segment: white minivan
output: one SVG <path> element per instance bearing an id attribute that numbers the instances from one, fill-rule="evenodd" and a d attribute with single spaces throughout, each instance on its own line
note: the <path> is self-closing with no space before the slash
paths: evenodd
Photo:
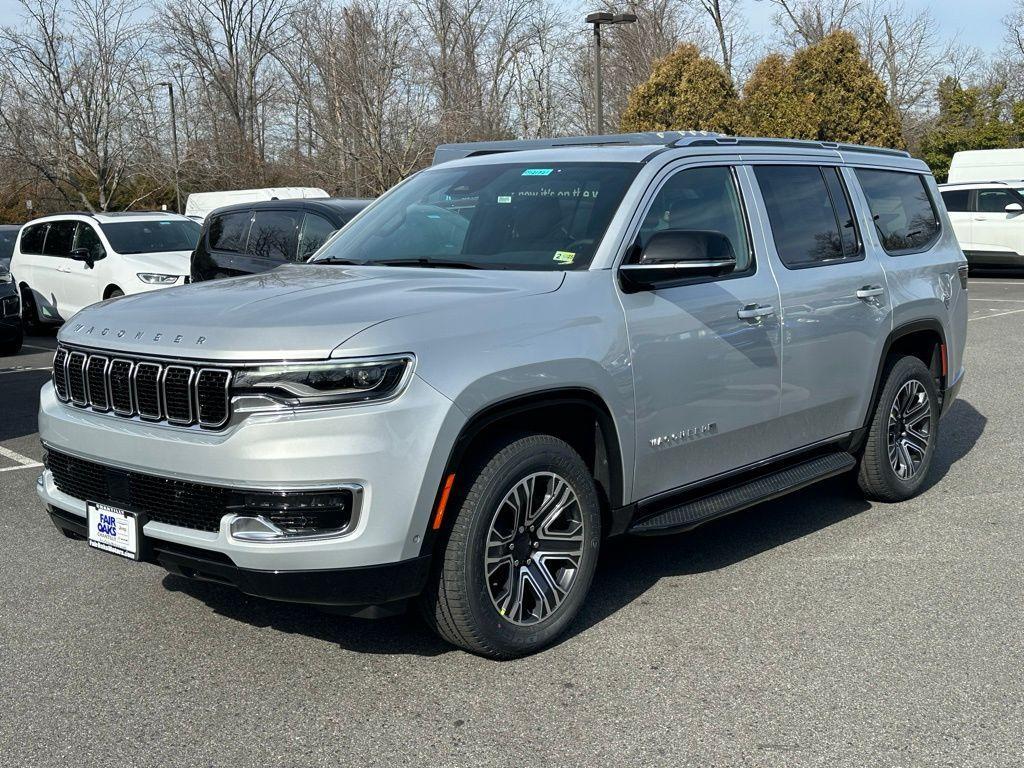
<path id="1" fill-rule="evenodd" d="M 21 290 L 24 320 L 28 326 L 63 322 L 84 307 L 108 298 L 182 284 L 187 281 L 191 257 L 201 230 L 200 224 L 183 216 L 159 212 L 75 213 L 46 216 L 28 223 L 22 228 L 12 256 L 10 269 Z"/>
<path id="2" fill-rule="evenodd" d="M 972 265 L 1024 267 L 1024 181 L 994 181 L 940 185 L 939 189 L 961 248 Z"/>

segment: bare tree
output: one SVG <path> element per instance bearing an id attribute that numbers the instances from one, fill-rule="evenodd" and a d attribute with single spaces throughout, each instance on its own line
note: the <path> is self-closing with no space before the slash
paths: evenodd
<path id="1" fill-rule="evenodd" d="M 716 49 L 717 57 L 731 81 L 736 84 L 739 78 L 738 59 L 748 53 L 752 46 L 752 41 L 746 30 L 743 4 L 738 0 L 692 0 L 696 8 L 706 16 L 713 29 L 714 47 Z"/>
<path id="2" fill-rule="evenodd" d="M 795 48 L 815 44 L 827 35 L 844 27 L 861 5 L 861 0 L 766 0 L 777 8 L 775 22 L 789 45 Z"/>

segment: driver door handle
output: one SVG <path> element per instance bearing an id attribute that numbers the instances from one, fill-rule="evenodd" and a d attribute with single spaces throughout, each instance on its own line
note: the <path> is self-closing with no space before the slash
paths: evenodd
<path id="1" fill-rule="evenodd" d="M 883 295 L 886 290 L 881 286 L 873 286 L 869 285 L 859 289 L 856 293 L 856 298 L 864 300 L 874 298 Z"/>
<path id="2" fill-rule="evenodd" d="M 775 314 L 775 307 L 768 305 L 747 305 L 742 309 L 738 310 L 737 315 L 739 319 L 748 320 L 758 320 Z"/>

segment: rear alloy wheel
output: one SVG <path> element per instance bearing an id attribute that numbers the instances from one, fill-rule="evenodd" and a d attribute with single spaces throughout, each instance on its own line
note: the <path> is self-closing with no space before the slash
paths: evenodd
<path id="1" fill-rule="evenodd" d="M 867 497 L 883 501 L 900 501 L 916 496 L 925 482 L 933 459 L 938 433 L 939 411 L 939 394 L 931 373 L 921 360 L 913 357 L 904 357 L 895 362 L 890 369 L 874 413 L 859 468 L 858 482 Z"/>
<path id="2" fill-rule="evenodd" d="M 451 508 L 445 513 L 453 518 L 446 538 L 438 544 L 433 577 L 420 602 L 426 620 L 444 639 L 471 652 L 494 658 L 509 658 L 529 654 L 553 642 L 570 624 L 583 604 L 593 576 L 600 545 L 601 522 L 598 498 L 593 478 L 580 456 L 565 442 L 550 435 L 530 435 L 506 440 L 473 468 L 463 468 L 465 493 L 454 493 Z"/>

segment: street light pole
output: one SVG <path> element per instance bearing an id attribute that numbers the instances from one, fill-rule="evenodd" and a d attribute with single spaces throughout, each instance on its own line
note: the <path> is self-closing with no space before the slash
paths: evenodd
<path id="1" fill-rule="evenodd" d="M 176 206 L 176 213 L 181 214 L 181 201 L 179 179 L 179 167 L 178 144 L 176 129 L 176 114 L 175 107 L 173 83 L 168 81 L 158 84 L 164 86 L 168 89 L 171 118 L 172 146 L 172 153 L 174 169 L 174 182 Z"/>
<path id="2" fill-rule="evenodd" d="M 594 80 L 596 123 L 596 132 L 599 136 L 604 133 L 602 62 L 601 25 L 608 24 L 635 23 L 638 19 L 635 14 L 627 13 L 593 12 L 586 16 L 585 23 L 593 25 L 595 48 L 595 61 Z"/>

